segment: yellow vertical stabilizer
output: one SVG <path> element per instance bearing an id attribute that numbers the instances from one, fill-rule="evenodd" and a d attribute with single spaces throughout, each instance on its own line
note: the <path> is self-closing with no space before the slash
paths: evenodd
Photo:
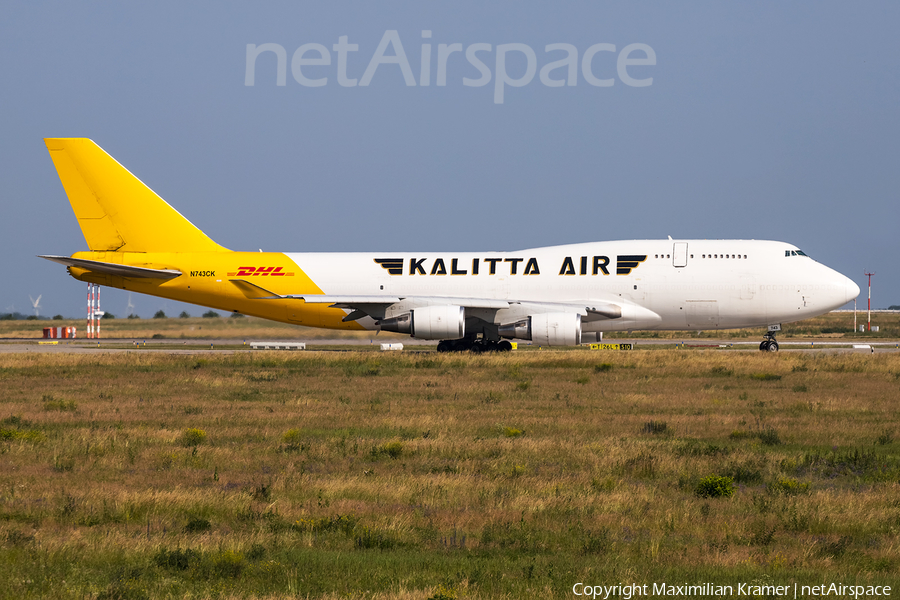
<path id="1" fill-rule="evenodd" d="M 107 251 L 128 252 L 203 252 L 228 250 L 216 243 L 91 140 L 86 138 L 46 138 L 45 142 L 90 250 L 97 252 Z"/>

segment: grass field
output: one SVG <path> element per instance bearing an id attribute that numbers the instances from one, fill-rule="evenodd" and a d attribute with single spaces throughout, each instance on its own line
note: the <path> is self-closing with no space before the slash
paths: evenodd
<path id="1" fill-rule="evenodd" d="M 161 338 L 170 339 L 271 339 L 296 340 L 337 339 L 374 339 L 375 332 L 363 331 L 358 332 L 314 329 L 249 317 L 237 318 L 106 319 L 101 321 L 102 338 L 143 339 Z M 854 333 L 854 313 L 836 312 L 784 326 L 784 331 L 779 334 L 779 339 L 792 339 L 823 338 L 839 340 L 846 339 L 900 339 L 900 313 L 874 313 L 872 324 L 880 328 L 880 332 Z M 762 339 L 763 328 L 701 332 L 654 332 L 608 333 L 604 336 L 611 339 L 624 338 L 701 339 L 705 338 L 746 339 Z M 39 321 L 0 321 L 0 338 L 41 338 L 43 327 L 58 326 L 77 326 L 79 338 L 85 338 L 85 320 Z M 377 340 L 404 341 L 408 336 L 381 331 Z M 858 325 L 865 324 L 866 315 L 864 311 L 857 315 Z"/>
<path id="2" fill-rule="evenodd" d="M 900 355 L 639 350 L 619 353 L 579 351 L 470 356 L 354 353 L 241 353 L 229 356 L 172 356 L 161 353 L 0 355 L 0 597 L 19 598 L 570 598 L 573 584 L 659 583 L 886 584 L 900 587 Z"/>

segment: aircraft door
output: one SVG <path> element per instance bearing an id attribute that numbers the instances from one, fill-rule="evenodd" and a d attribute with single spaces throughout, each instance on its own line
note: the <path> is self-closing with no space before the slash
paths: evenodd
<path id="1" fill-rule="evenodd" d="M 688 244 L 684 242 L 675 242 L 673 250 L 673 267 L 686 267 L 688 256 Z"/>

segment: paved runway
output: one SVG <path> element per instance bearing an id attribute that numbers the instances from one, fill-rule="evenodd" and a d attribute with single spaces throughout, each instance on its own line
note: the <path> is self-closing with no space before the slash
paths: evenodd
<path id="1" fill-rule="evenodd" d="M 194 340 L 159 339 L 155 340 L 107 339 L 96 341 L 84 339 L 60 340 L 48 344 L 48 340 L 28 339 L 0 339 L 0 353 L 70 353 L 123 352 L 163 352 L 171 354 L 188 354 L 249 352 L 251 340 L 236 339 Z M 805 341 L 779 340 L 781 352 L 844 352 L 865 353 L 900 352 L 900 340 L 865 341 L 809 340 Z M 638 350 L 643 346 L 678 345 L 686 349 L 758 351 L 759 340 L 667 339 L 640 339 L 606 339 L 605 343 L 633 343 Z M 381 341 L 364 339 L 306 339 L 307 351 L 326 350 L 335 350 L 339 347 L 379 347 Z M 402 341 L 405 349 L 430 349 L 437 345 L 435 341 L 408 339 Z M 519 342 L 520 347 L 525 347 L 529 342 Z M 853 345 L 866 346 L 854 349 Z M 294 342 L 305 340 L 284 340 Z M 389 342 L 398 342 L 393 338 Z"/>
<path id="2" fill-rule="evenodd" d="M 25 352 L 52 353 L 141 352 L 152 351 L 172 354 L 229 353 L 251 351 L 250 342 L 262 341 L 271 342 L 276 340 L 213 339 L 209 340 L 195 339 L 190 340 L 170 339 L 122 339 L 106 338 L 99 340 L 79 339 L 67 340 L 19 339 L 0 339 L 0 354 Z M 302 342 L 307 344 L 307 351 L 324 350 L 334 350 L 339 346 L 350 347 L 357 346 L 361 349 L 368 347 L 380 348 L 381 340 L 355 339 L 320 339 L 300 340 L 292 339 L 279 341 L 291 343 Z M 408 339 L 402 341 L 404 348 L 436 346 L 436 341 Z M 398 343 L 398 339 L 384 339 L 383 343 Z"/>

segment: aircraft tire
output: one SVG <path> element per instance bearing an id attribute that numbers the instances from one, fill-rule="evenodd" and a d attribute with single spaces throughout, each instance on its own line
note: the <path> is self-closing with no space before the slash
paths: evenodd
<path id="1" fill-rule="evenodd" d="M 463 339 L 459 339 L 461 340 L 450 341 L 451 347 L 450 351 L 455 352 L 463 352 L 471 349 L 471 344 Z"/>
<path id="2" fill-rule="evenodd" d="M 496 349 L 501 352 L 507 352 L 512 350 L 512 344 L 506 340 L 501 340 L 497 345 Z"/>
<path id="3" fill-rule="evenodd" d="M 443 340 L 438 343 L 436 351 L 440 353 L 445 353 L 451 351 L 451 342 L 447 340 Z"/>
<path id="4" fill-rule="evenodd" d="M 768 340 L 764 340 L 760 343 L 759 348 L 759 350 L 764 352 L 769 350 L 768 349 L 769 342 Z"/>
<path id="5" fill-rule="evenodd" d="M 777 342 L 778 341 L 772 340 L 768 342 L 767 351 L 770 352 L 776 352 L 779 350 L 779 346 Z"/>

